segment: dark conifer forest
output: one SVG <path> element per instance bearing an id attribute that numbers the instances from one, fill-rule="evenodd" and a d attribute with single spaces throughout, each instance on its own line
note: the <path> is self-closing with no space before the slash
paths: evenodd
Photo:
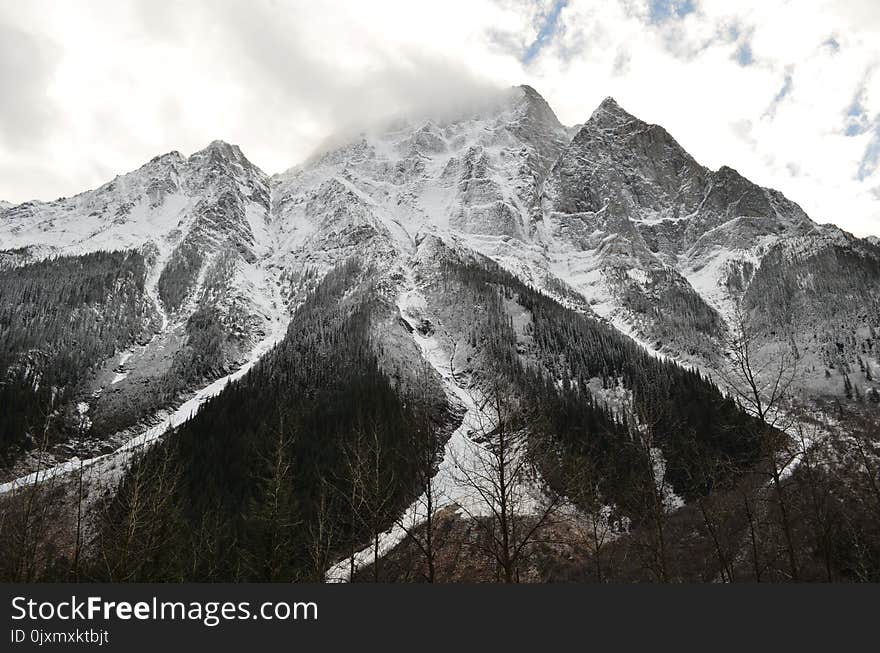
<path id="1" fill-rule="evenodd" d="M 445 267 L 444 292 L 458 292 L 463 304 L 480 308 L 471 336 L 487 354 L 491 370 L 505 375 L 523 397 L 529 397 L 533 412 L 526 418 L 534 438 L 548 440 L 558 449 L 556 456 L 542 458 L 543 464 L 555 466 L 554 460 L 579 460 L 582 466 L 594 470 L 605 501 L 617 504 L 633 518 L 638 518 L 643 499 L 632 488 L 644 487 L 651 470 L 637 429 L 649 430 L 654 445 L 662 451 L 667 463 L 666 475 L 674 490 L 688 500 L 710 493 L 716 484 L 729 480 L 732 470 L 745 470 L 759 458 L 761 442 L 759 426 L 704 376 L 670 361 L 660 361 L 605 324 L 567 308 L 526 285 L 488 260 L 475 264 L 456 262 Z M 532 320 L 529 331 L 534 345 L 534 358 L 518 355 L 518 344 L 505 307 L 505 298 L 528 310 Z M 604 386 L 620 386 L 632 392 L 632 405 L 623 410 L 595 399 L 588 387 L 592 378 L 601 378 Z M 564 474 L 547 469 L 547 477 L 556 479 L 562 491 L 569 491 Z M 451 290 L 449 284 L 459 285 L 459 291 Z"/>
<path id="2" fill-rule="evenodd" d="M 79 384 L 96 364 L 145 336 L 145 326 L 150 323 L 149 309 L 143 298 L 145 267 L 142 255 L 132 252 L 96 252 L 85 256 L 53 258 L 0 272 L 0 428 L 0 461 L 9 464 L 17 451 L 41 444 L 40 439 L 52 440 L 77 425 L 53 415 L 56 409 L 75 395 Z"/>

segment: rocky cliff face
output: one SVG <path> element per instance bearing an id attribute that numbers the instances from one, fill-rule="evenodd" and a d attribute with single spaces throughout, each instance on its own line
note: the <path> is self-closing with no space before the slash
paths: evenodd
<path id="1" fill-rule="evenodd" d="M 727 166 L 713 172 L 696 163 L 662 127 L 649 125 L 628 114 L 610 98 L 604 101 L 558 158 L 545 189 L 544 214 L 554 244 L 570 248 L 554 262 L 557 273 L 585 295 L 612 322 L 678 357 L 694 356 L 714 365 L 738 307 L 763 326 L 761 333 L 769 339 L 783 336 L 799 344 L 807 362 L 806 381 L 816 391 L 825 383 L 827 391 L 843 383 L 839 373 L 828 375 L 825 371 L 873 367 L 877 362 L 865 363 L 863 354 L 875 356 L 872 342 L 864 337 L 879 325 L 870 308 L 877 300 L 876 254 L 869 252 L 871 244 L 831 226 L 814 224 L 799 206 L 778 192 L 755 185 Z"/>

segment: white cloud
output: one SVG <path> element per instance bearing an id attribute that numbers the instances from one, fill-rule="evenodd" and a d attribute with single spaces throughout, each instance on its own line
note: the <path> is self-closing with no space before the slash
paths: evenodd
<path id="1" fill-rule="evenodd" d="M 0 198 L 21 201 L 35 197 L 46 199 L 92 187 L 167 150 L 195 151 L 217 137 L 238 143 L 250 158 L 271 173 L 295 164 L 335 131 L 375 120 L 392 113 L 440 105 L 485 92 L 486 87 L 528 83 L 539 89 L 566 123 L 583 122 L 605 95 L 612 95 L 638 117 L 664 125 L 697 159 L 713 168 L 727 163 L 757 183 L 781 189 L 819 221 L 832 221 L 859 234 L 880 233 L 880 169 L 862 166 L 870 147 L 880 145 L 880 5 L 873 0 L 798 2 L 782 0 L 697 0 L 663 4 L 657 0 L 571 1 L 560 9 L 556 28 L 526 64 L 521 60 L 557 3 L 553 0 L 457 0 L 438 2 L 268 0 L 166 3 L 137 0 L 72 3 L 38 0 L 0 9 L 0 34 L 16 34 L 3 45 L 17 54 L 0 65 L 0 85 L 14 101 L 0 101 Z M 848 112 L 857 97 L 866 128 L 847 136 Z M 749 66 L 736 58 L 745 48 L 752 54 Z"/>

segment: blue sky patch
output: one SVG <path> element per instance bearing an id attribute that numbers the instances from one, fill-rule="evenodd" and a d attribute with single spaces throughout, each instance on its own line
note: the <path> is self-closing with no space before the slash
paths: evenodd
<path id="1" fill-rule="evenodd" d="M 748 66 L 752 64 L 754 60 L 752 50 L 749 42 L 743 42 L 737 49 L 734 55 L 735 59 L 740 66 Z"/>
<path id="2" fill-rule="evenodd" d="M 853 137 L 863 134 L 871 128 L 870 120 L 862 103 L 862 98 L 865 90 L 861 87 L 846 110 L 846 114 L 844 132 L 846 136 Z"/>
<path id="3" fill-rule="evenodd" d="M 822 43 L 823 46 L 828 48 L 832 53 L 837 53 L 840 49 L 840 45 L 838 41 L 833 37 L 830 37 Z"/>
<path id="4" fill-rule="evenodd" d="M 785 76 L 783 86 L 777 94 L 774 99 L 774 103 L 779 103 L 783 99 L 790 93 L 793 86 L 793 78 L 791 73 L 787 73 Z"/>
<path id="5" fill-rule="evenodd" d="M 523 54 L 521 58 L 522 63 L 527 64 L 533 60 L 544 46 L 552 40 L 553 36 L 557 33 L 559 26 L 559 17 L 562 10 L 568 3 L 568 0 L 557 0 L 548 13 L 544 17 L 542 25 L 535 39 L 528 47 Z"/>
<path id="6" fill-rule="evenodd" d="M 783 85 L 774 97 L 764 115 L 774 116 L 778 105 L 790 94 L 793 87 L 793 76 L 792 69 L 788 68 L 784 77 Z"/>
<path id="7" fill-rule="evenodd" d="M 880 163 L 880 113 L 871 120 L 863 104 L 865 89 L 861 86 L 846 111 L 844 134 L 850 137 L 854 137 L 871 132 L 870 139 L 866 147 L 856 175 L 859 181 L 863 181 L 873 174 Z"/>
<path id="8" fill-rule="evenodd" d="M 672 18 L 676 18 L 680 19 L 696 10 L 693 0 L 649 0 L 649 22 L 654 23 L 660 23 Z"/>
<path id="9" fill-rule="evenodd" d="M 857 177 L 859 181 L 863 181 L 873 174 L 880 162 L 880 118 L 875 123 L 873 136 L 867 146 L 859 166 Z"/>

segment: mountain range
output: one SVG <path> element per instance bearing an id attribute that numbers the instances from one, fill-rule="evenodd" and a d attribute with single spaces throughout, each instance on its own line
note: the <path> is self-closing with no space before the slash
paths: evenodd
<path id="1" fill-rule="evenodd" d="M 529 525 L 563 505 L 587 515 L 596 505 L 615 543 L 643 530 L 657 543 L 657 515 L 693 515 L 708 497 L 728 498 L 763 469 L 780 489 L 777 445 L 767 461 L 768 433 L 827 432 L 831 423 L 878 422 L 880 243 L 811 220 L 796 203 L 726 167 L 713 171 L 696 162 L 663 127 L 642 122 L 608 98 L 577 128 L 565 127 L 535 89 L 521 85 L 443 118 L 399 118 L 328 147 L 282 174 L 267 176 L 238 147 L 218 140 L 190 156 L 166 153 L 94 190 L 51 202 L 0 203 L 0 456 L 7 495 L 86 469 L 93 511 L 116 516 L 88 527 L 95 542 L 117 533 L 143 474 L 155 493 L 170 459 L 177 474 L 151 530 L 138 539 L 167 543 L 145 552 L 135 572 L 117 549 L 113 579 L 299 579 L 329 568 L 349 579 L 385 554 L 390 570 L 438 507 L 458 509 L 448 529 L 494 520 L 499 513 L 475 486 L 476 469 L 494 468 L 505 431 L 517 441 L 514 466 L 530 468 L 513 493 L 529 497 L 518 511 Z M 260 552 L 283 535 L 267 526 L 266 492 L 272 480 L 284 490 L 284 536 L 285 555 L 278 561 Z M 700 571 L 677 571 L 681 578 L 732 579 L 748 557 L 732 551 Z M 790 362 L 779 414 L 810 416 L 774 421 L 747 400 L 779 389 L 783 362 Z M 374 458 L 373 493 L 354 504 L 356 469 Z M 491 563 L 508 579 L 535 564 L 508 557 Z M 738 374 L 746 334 L 759 388 Z M 768 547 L 793 551 L 791 529 L 783 524 L 768 537 Z M 200 549 L 185 572 L 169 562 L 170 551 Z M 664 581 L 672 572 L 652 547 L 651 575 Z M 444 498 L 419 509 L 435 483 Z M 776 578 L 800 567 L 789 559 Z M 802 468 L 806 444 L 789 471 Z M 332 522 L 333 537 L 314 533 Z"/>

